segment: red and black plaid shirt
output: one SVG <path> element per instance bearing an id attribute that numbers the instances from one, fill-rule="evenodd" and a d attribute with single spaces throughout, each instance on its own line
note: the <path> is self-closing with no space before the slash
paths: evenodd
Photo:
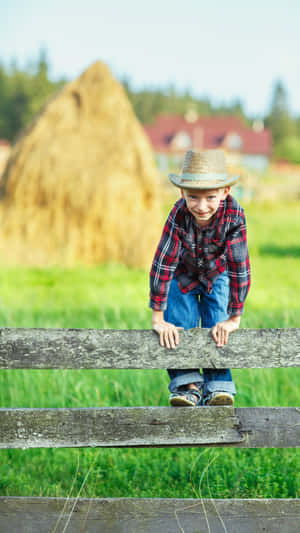
<path id="1" fill-rule="evenodd" d="M 174 274 L 178 281 L 180 289 L 185 294 L 200 284 L 209 294 L 216 279 L 226 270 L 230 280 L 230 293 L 228 307 L 229 316 L 242 315 L 244 303 L 250 287 L 250 266 L 247 246 L 246 223 L 243 209 L 233 197 L 229 195 L 221 202 L 217 211 L 206 226 L 200 227 L 188 209 L 184 199 L 178 200 L 169 215 L 153 260 L 150 276 L 150 307 L 156 310 L 164 310 L 167 306 L 167 296 L 171 280 Z"/>

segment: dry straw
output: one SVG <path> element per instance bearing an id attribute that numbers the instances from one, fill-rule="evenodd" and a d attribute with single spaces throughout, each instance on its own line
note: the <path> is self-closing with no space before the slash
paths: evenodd
<path id="1" fill-rule="evenodd" d="M 89 264 L 111 261 L 121 262 L 131 266 L 149 266 L 159 235 L 160 221 L 160 184 L 150 145 L 134 114 L 123 88 L 112 76 L 108 68 L 102 62 L 96 62 L 76 80 L 66 85 L 58 95 L 50 101 L 31 125 L 22 135 L 14 147 L 1 182 L 1 201 L 0 205 L 1 233 L 0 249 L 7 261 L 41 265 L 82 263 Z"/>
<path id="2" fill-rule="evenodd" d="M 174 185 L 178 187 L 192 189 L 209 189 L 225 187 L 234 184 L 237 180 L 239 176 L 229 176 L 227 173 L 225 157 L 223 150 L 209 150 L 197 152 L 193 150 L 188 150 L 185 156 L 182 171 L 182 175 L 173 174 L 169 174 L 169 178 Z"/>

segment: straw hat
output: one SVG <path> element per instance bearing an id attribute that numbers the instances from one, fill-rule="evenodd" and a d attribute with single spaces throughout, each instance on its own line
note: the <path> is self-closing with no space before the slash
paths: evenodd
<path id="1" fill-rule="evenodd" d="M 186 152 L 182 170 L 182 175 L 169 174 L 169 178 L 174 185 L 181 188 L 198 189 L 214 189 L 229 186 L 233 184 L 238 180 L 239 176 L 229 176 L 227 173 L 225 158 L 223 150 L 210 150 L 198 152 L 191 150 Z"/>

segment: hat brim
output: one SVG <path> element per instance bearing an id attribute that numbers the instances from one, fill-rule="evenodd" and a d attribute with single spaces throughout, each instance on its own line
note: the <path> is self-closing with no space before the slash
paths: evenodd
<path id="1" fill-rule="evenodd" d="M 218 180 L 217 179 L 205 180 L 193 180 L 185 179 L 181 176 L 174 174 L 169 174 L 168 176 L 171 182 L 177 187 L 187 189 L 214 189 L 226 187 L 235 184 L 238 180 L 240 176 L 230 176 L 226 179 L 222 179 Z"/>

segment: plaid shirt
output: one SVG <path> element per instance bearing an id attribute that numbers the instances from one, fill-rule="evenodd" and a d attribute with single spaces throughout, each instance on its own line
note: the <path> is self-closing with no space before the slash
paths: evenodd
<path id="1" fill-rule="evenodd" d="M 189 211 L 183 198 L 177 201 L 169 215 L 153 260 L 150 276 L 150 307 L 156 310 L 164 310 L 167 306 L 167 296 L 171 280 L 174 274 L 178 281 L 180 290 L 185 294 L 200 284 L 209 294 L 212 290 L 213 284 L 220 275 L 226 270 L 230 281 L 230 291 L 228 307 L 229 316 L 242 315 L 244 303 L 250 287 L 250 268 L 247 244 L 245 215 L 243 209 L 233 197 L 228 195 L 225 200 L 221 201 L 217 211 L 206 226 L 200 227 L 193 216 Z"/>

